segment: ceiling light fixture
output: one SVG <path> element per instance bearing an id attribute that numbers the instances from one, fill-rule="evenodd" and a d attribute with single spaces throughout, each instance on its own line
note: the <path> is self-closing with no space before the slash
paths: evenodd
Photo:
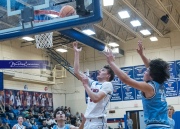
<path id="1" fill-rule="evenodd" d="M 106 6 L 112 6 L 114 4 L 114 0 L 103 0 L 103 5 Z"/>
<path id="2" fill-rule="evenodd" d="M 36 40 L 30 37 L 23 37 L 21 38 L 27 41 L 33 41 Z"/>
<path id="3" fill-rule="evenodd" d="M 138 20 L 134 20 L 129 23 L 131 23 L 133 27 L 141 26 L 141 24 Z"/>
<path id="4" fill-rule="evenodd" d="M 67 52 L 67 50 L 62 48 L 60 48 L 58 49 L 55 50 L 62 53 Z"/>
<path id="5" fill-rule="evenodd" d="M 122 12 L 118 12 L 118 13 L 122 20 L 123 19 L 131 17 L 130 16 L 128 12 L 126 11 L 120 11 Z"/>
<path id="6" fill-rule="evenodd" d="M 89 29 L 85 29 L 87 30 L 83 30 L 82 32 L 88 35 L 94 35 L 95 33 L 95 32 Z"/>
<path id="7" fill-rule="evenodd" d="M 145 35 L 150 35 L 152 33 L 148 30 L 147 29 L 139 31 L 144 35 L 147 36 Z"/>

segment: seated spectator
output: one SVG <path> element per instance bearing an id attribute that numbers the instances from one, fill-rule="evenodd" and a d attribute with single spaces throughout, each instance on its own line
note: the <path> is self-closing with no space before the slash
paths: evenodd
<path id="1" fill-rule="evenodd" d="M 71 118 L 71 125 L 77 126 L 76 125 L 76 117 L 72 115 L 71 114 L 70 120 Z"/>
<path id="2" fill-rule="evenodd" d="M 29 119 L 24 118 L 23 124 L 26 128 L 27 129 L 31 129 L 32 127 L 32 126 L 29 121 Z"/>
<path id="3" fill-rule="evenodd" d="M 3 120 L 3 124 L 4 123 L 10 126 L 8 127 L 12 127 L 10 125 L 10 121 L 7 115 L 6 116 Z"/>
<path id="4" fill-rule="evenodd" d="M 44 119 L 43 124 L 39 129 L 49 129 L 47 125 L 45 120 Z"/>
<path id="5" fill-rule="evenodd" d="M 39 117 L 39 121 L 42 122 L 47 119 L 44 117 L 44 114 L 40 114 Z"/>
<path id="6" fill-rule="evenodd" d="M 20 115 L 20 110 L 19 112 L 18 107 L 14 106 L 13 106 L 12 110 L 11 110 L 14 115 L 15 118 L 18 118 L 16 117 Z"/>
<path id="7" fill-rule="evenodd" d="M 77 120 L 79 118 L 80 120 L 80 116 L 79 112 L 76 112 L 76 116 L 75 114 L 76 118 Z"/>
<path id="8" fill-rule="evenodd" d="M 0 121 L 0 129 L 4 129 L 3 123 Z"/>
<path id="9" fill-rule="evenodd" d="M 51 120 L 50 118 L 52 125 L 51 123 L 51 127 L 52 127 L 57 124 L 54 118 L 55 117 L 51 117 Z"/>
<path id="10" fill-rule="evenodd" d="M 48 117 L 46 121 L 46 123 L 48 126 L 49 128 L 51 126 L 52 122 L 49 117 Z"/>
<path id="11" fill-rule="evenodd" d="M 11 112 L 12 108 L 9 104 L 5 104 L 7 105 L 5 107 L 6 115 L 8 115 L 9 119 L 13 120 L 14 118 L 14 114 Z"/>
<path id="12" fill-rule="evenodd" d="M 9 125 L 6 123 L 3 125 L 3 129 L 11 129 Z"/>
<path id="13" fill-rule="evenodd" d="M 32 129 L 38 129 L 38 126 L 35 121 L 33 125 L 32 124 Z"/>

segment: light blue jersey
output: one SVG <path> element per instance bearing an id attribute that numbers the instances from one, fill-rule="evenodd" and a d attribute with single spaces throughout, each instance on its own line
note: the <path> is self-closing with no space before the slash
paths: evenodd
<path id="1" fill-rule="evenodd" d="M 169 118 L 169 124 L 171 128 L 172 129 L 174 129 L 175 125 L 175 121 L 171 118 Z"/>
<path id="2" fill-rule="evenodd" d="M 70 125 L 68 124 L 64 124 L 66 125 L 62 128 L 65 129 L 70 129 Z M 54 124 L 53 129 L 59 129 L 57 125 L 55 125 Z"/>
<path id="3" fill-rule="evenodd" d="M 146 125 L 147 125 L 146 129 L 170 129 L 168 117 L 167 112 L 167 105 L 166 98 L 165 94 L 164 85 L 160 85 L 160 84 L 154 81 L 150 82 L 147 83 L 152 86 L 155 92 L 154 96 L 150 98 L 146 98 L 143 92 L 142 95 L 142 100 L 144 112 L 144 120 Z"/>

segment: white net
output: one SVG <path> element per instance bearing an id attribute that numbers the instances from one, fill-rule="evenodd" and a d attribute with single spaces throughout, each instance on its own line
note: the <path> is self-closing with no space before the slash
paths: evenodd
<path id="1" fill-rule="evenodd" d="M 51 48 L 53 45 L 52 39 L 53 37 L 53 32 L 48 32 L 50 33 L 39 34 L 41 35 L 35 35 L 36 45 L 37 48 L 42 48 L 40 49 L 47 48 Z"/>

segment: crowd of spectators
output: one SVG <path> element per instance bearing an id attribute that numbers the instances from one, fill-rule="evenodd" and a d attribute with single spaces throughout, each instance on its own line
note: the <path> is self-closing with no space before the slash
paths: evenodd
<path id="1" fill-rule="evenodd" d="M 13 125 L 13 124 L 17 123 L 17 117 L 20 115 L 22 115 L 24 119 L 23 121 L 23 125 L 27 128 L 25 129 L 52 129 L 52 127 L 56 124 L 56 120 L 55 120 L 53 115 L 53 111 L 49 111 L 47 110 L 43 107 L 39 107 L 35 106 L 24 109 L 22 109 L 19 107 L 7 105 L 5 107 L 5 113 L 1 113 L 0 128 L 1 129 L 11 129 Z M 70 106 L 68 109 L 67 106 L 62 106 L 60 107 L 57 108 L 61 108 L 66 114 L 66 124 L 70 124 L 75 126 L 79 126 L 81 122 L 81 117 L 78 111 L 75 115 L 71 114 Z"/>

